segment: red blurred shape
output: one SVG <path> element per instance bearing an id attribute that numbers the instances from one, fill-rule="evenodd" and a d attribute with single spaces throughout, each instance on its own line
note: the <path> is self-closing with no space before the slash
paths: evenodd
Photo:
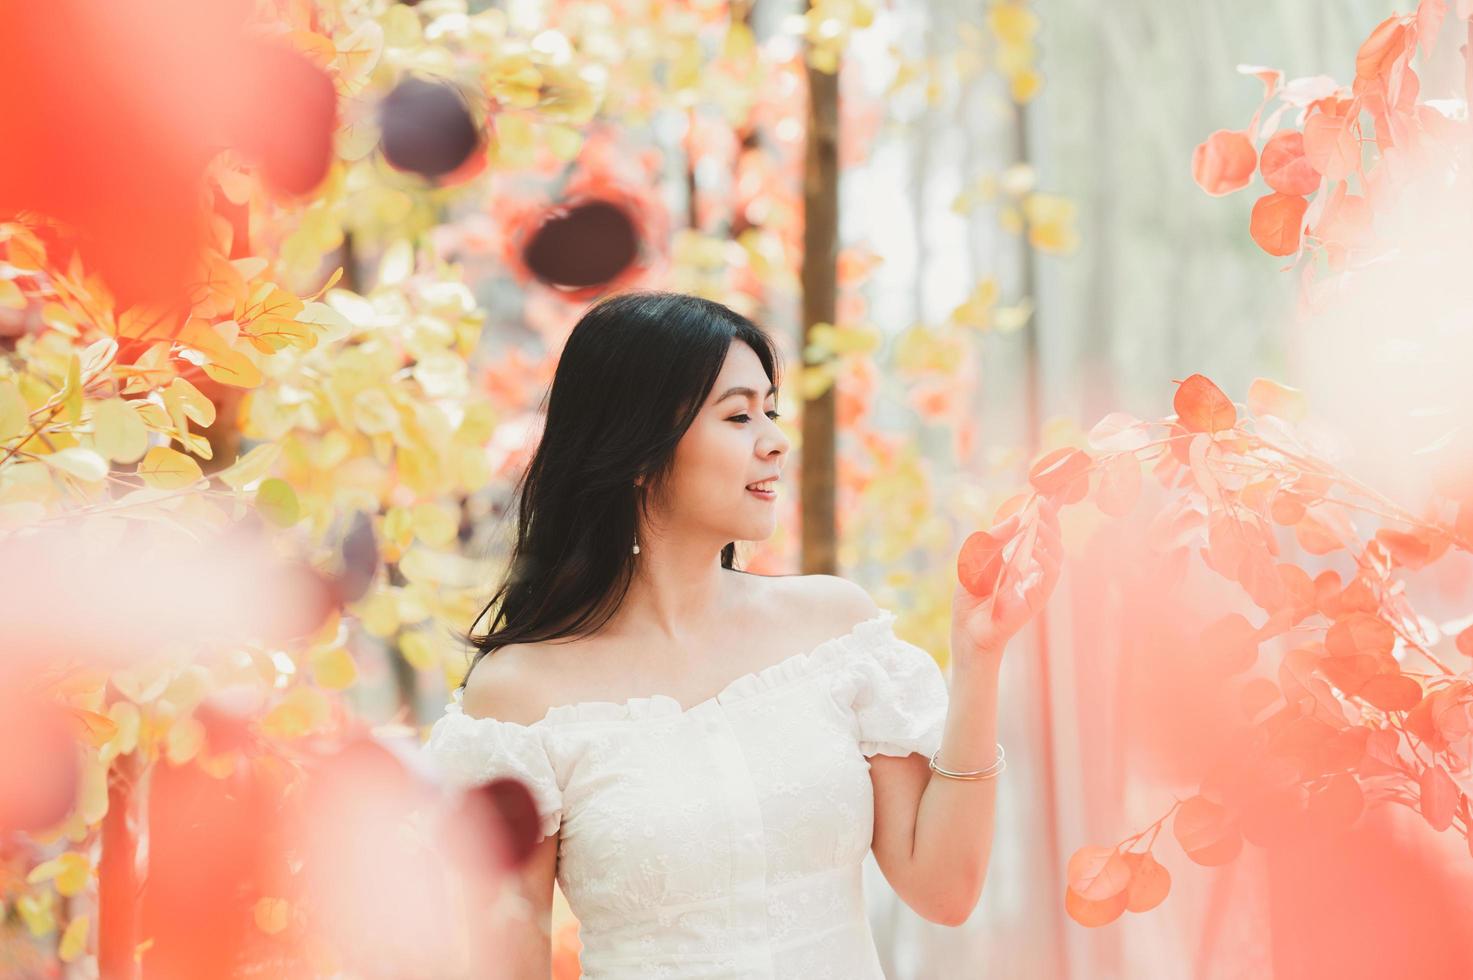
<path id="1" fill-rule="evenodd" d="M 102 276 L 122 307 L 144 300 L 179 303 L 204 240 L 205 216 L 200 206 L 204 166 L 223 148 L 233 146 L 261 164 L 265 177 L 280 191 L 302 193 L 317 185 L 326 173 L 337 116 L 335 89 L 326 73 L 283 44 L 247 35 L 253 7 L 239 0 L 146 0 L 125 4 L 99 4 L 73 0 L 0 4 L 0 147 L 0 218 L 28 209 L 61 221 L 73 230 L 88 268 Z"/>
<path id="2" fill-rule="evenodd" d="M 1270 927 L 1275 975 L 1310 980 L 1361 977 L 1402 977 L 1420 980 L 1451 980 L 1473 975 L 1473 917 L 1469 913 L 1469 889 L 1473 879 L 1460 843 L 1448 840 L 1449 835 L 1430 835 L 1384 807 L 1378 812 L 1368 812 L 1356 828 L 1336 833 L 1311 836 L 1295 846 L 1267 852 L 1270 889 Z"/>
<path id="3" fill-rule="evenodd" d="M 54 827 L 67 816 L 75 802 L 79 776 L 75 726 L 69 721 L 65 709 L 48 700 L 31 696 L 24 689 L 33 682 L 28 678 L 0 675 L 0 716 L 5 719 L 6 737 L 0 740 L 0 836 L 14 831 L 36 831 Z"/>

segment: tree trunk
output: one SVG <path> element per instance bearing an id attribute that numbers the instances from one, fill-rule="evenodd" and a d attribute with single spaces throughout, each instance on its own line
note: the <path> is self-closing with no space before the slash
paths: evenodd
<path id="1" fill-rule="evenodd" d="M 803 347 L 807 347 L 814 324 L 832 323 L 835 317 L 838 238 L 838 139 L 839 133 L 838 70 L 831 74 L 819 71 L 810 64 L 807 69 L 809 99 L 806 158 L 804 173 L 804 247 L 801 270 Z M 837 574 L 835 389 L 831 386 L 822 396 L 806 402 L 802 416 L 801 477 L 801 569 L 804 574 Z"/>

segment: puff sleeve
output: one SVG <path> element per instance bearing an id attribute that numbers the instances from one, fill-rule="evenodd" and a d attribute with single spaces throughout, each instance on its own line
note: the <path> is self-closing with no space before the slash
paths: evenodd
<path id="1" fill-rule="evenodd" d="M 949 688 L 938 664 L 926 650 L 902 640 L 893 632 L 894 614 L 884 610 L 878 619 L 859 635 L 860 645 L 848 662 L 852 695 L 851 704 L 857 723 L 860 750 L 867 757 L 879 754 L 898 757 L 917 752 L 929 756 L 940 747 L 949 701 Z"/>
<path id="2" fill-rule="evenodd" d="M 451 785 L 466 789 L 502 777 L 514 777 L 527 786 L 537 807 L 540 835 L 545 838 L 558 830 L 562 815 L 562 794 L 539 728 L 490 718 L 475 718 L 464 714 L 461 703 L 461 692 L 456 689 L 442 716 L 433 725 L 424 750 L 432 766 Z"/>

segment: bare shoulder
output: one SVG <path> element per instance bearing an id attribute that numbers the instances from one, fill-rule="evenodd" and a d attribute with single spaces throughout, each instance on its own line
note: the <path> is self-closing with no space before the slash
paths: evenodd
<path id="1" fill-rule="evenodd" d="M 548 702 L 548 672 L 539 660 L 543 659 L 542 643 L 509 644 L 481 657 L 470 672 L 462 696 L 462 707 L 466 715 L 477 718 L 490 718 L 529 726 L 544 716 Z"/>
<path id="2" fill-rule="evenodd" d="M 831 632 L 836 635 L 846 632 L 859 623 L 877 617 L 881 610 L 867 590 L 858 584 L 840 576 L 823 574 L 811 574 L 788 577 L 793 596 L 807 615 L 821 614 L 831 627 Z"/>

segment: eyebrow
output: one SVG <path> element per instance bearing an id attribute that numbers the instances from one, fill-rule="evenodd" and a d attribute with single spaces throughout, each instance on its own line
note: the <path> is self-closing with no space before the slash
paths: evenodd
<path id="1" fill-rule="evenodd" d="M 745 397 L 750 397 L 756 395 L 757 391 L 749 387 L 741 386 L 736 386 L 729 389 L 717 398 L 716 401 L 718 403 L 734 395 L 741 395 Z M 767 391 L 766 395 L 775 395 L 777 392 L 777 387 L 774 383 Z"/>

